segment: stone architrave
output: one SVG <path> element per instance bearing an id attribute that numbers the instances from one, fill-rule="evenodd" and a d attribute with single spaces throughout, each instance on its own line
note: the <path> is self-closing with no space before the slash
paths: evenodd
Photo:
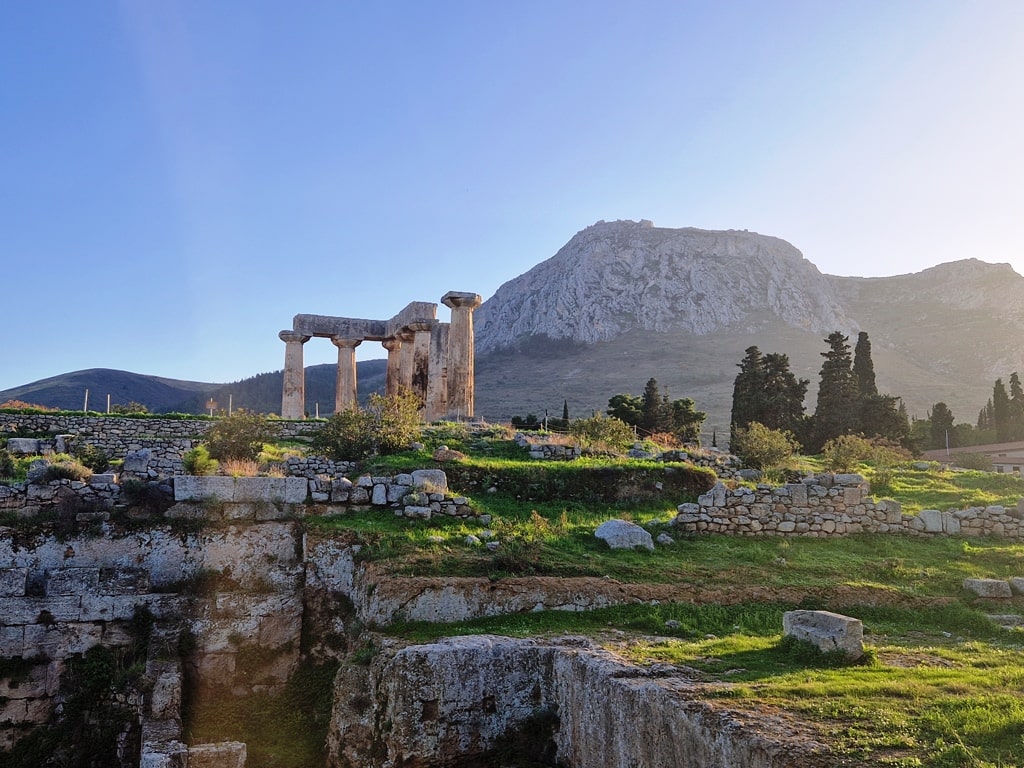
<path id="1" fill-rule="evenodd" d="M 402 341 L 396 337 L 382 340 L 382 345 L 388 352 L 386 371 L 386 375 L 385 394 L 389 396 L 397 393 L 400 388 L 400 384 L 401 366 L 400 368 Z"/>
<path id="2" fill-rule="evenodd" d="M 355 353 L 355 348 L 360 344 L 362 340 L 332 337 L 331 341 L 338 349 L 338 361 L 336 379 L 335 413 L 357 407 L 357 379 Z"/>
<path id="3" fill-rule="evenodd" d="M 304 418 L 304 379 L 303 346 L 311 337 L 292 330 L 282 330 L 279 334 L 279 338 L 286 343 L 285 359 L 283 377 L 282 404 L 281 415 L 283 419 L 300 420 Z"/>
<path id="4" fill-rule="evenodd" d="M 428 375 L 425 420 L 431 422 L 444 418 L 448 414 L 447 403 L 447 371 L 449 328 L 449 323 L 435 323 L 431 330 L 429 356 L 429 370 Z"/>
<path id="5" fill-rule="evenodd" d="M 472 312 L 483 302 L 479 294 L 451 291 L 444 295 L 440 301 L 452 310 L 449 335 L 447 380 L 448 384 L 448 412 L 459 419 L 471 419 L 474 414 L 474 379 L 475 375 L 474 338 Z"/>

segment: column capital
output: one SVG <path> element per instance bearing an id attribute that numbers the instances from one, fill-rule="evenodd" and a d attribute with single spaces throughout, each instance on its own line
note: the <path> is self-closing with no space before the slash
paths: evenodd
<path id="1" fill-rule="evenodd" d="M 441 299 L 441 303 L 453 309 L 462 308 L 473 310 L 482 304 L 482 297 L 478 294 L 467 292 L 448 291 Z"/>
<path id="2" fill-rule="evenodd" d="M 283 330 L 279 332 L 279 338 L 283 341 L 287 343 L 293 342 L 306 343 L 311 337 L 296 331 L 290 330 Z"/>
<path id="3" fill-rule="evenodd" d="M 362 343 L 362 339 L 354 339 L 336 336 L 331 336 L 331 342 L 340 349 L 345 348 L 353 349 Z"/>
<path id="4" fill-rule="evenodd" d="M 394 337 L 384 339 L 381 343 L 382 347 L 390 352 L 401 348 L 402 343 L 401 339 Z"/>

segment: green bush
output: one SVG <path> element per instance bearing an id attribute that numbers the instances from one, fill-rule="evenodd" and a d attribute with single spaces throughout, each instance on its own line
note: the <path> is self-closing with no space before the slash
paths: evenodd
<path id="1" fill-rule="evenodd" d="M 183 463 L 186 474 L 199 476 L 215 474 L 218 470 L 219 466 L 219 462 L 211 457 L 208 450 L 205 445 L 200 445 L 188 451 L 183 456 Z"/>
<path id="2" fill-rule="evenodd" d="M 106 452 L 94 445 L 90 444 L 83 444 L 74 448 L 73 454 L 78 461 L 96 473 L 101 473 L 105 472 L 110 468 L 111 458 Z"/>
<path id="3" fill-rule="evenodd" d="M 264 443 L 274 438 L 274 431 L 263 415 L 240 409 L 229 416 L 221 418 L 206 433 L 206 445 L 210 456 L 220 461 L 233 459 L 256 460 L 263 448 Z"/>
<path id="4" fill-rule="evenodd" d="M 994 470 L 992 461 L 988 455 L 983 453 L 960 453 L 951 457 L 955 466 L 965 469 L 990 472 Z"/>
<path id="5" fill-rule="evenodd" d="M 854 435 L 842 435 L 828 441 L 823 447 L 822 456 L 825 468 L 833 472 L 851 472 L 859 462 L 869 459 L 873 453 L 873 447 L 870 441 L 860 436 Z"/>
<path id="6" fill-rule="evenodd" d="M 569 426 L 569 434 L 579 441 L 584 448 L 592 448 L 615 451 L 620 451 L 636 440 L 634 429 L 619 418 L 597 414 L 589 418 L 578 419 L 571 422 Z"/>
<path id="7" fill-rule="evenodd" d="M 16 473 L 14 458 L 6 449 L 0 448 L 0 478 L 11 479 L 15 477 Z"/>
<path id="8" fill-rule="evenodd" d="M 747 466 L 761 470 L 779 468 L 784 466 L 801 447 L 790 431 L 771 429 L 757 422 L 752 422 L 747 428 L 736 428 L 730 447 L 731 452 L 738 456 Z"/>
<path id="9" fill-rule="evenodd" d="M 312 446 L 315 451 L 335 460 L 361 460 L 375 453 L 385 455 L 406 450 L 421 437 L 422 429 L 419 413 L 420 400 L 408 391 L 386 396 L 372 394 L 368 406 L 364 409 L 352 408 L 335 414 L 312 436 Z"/>

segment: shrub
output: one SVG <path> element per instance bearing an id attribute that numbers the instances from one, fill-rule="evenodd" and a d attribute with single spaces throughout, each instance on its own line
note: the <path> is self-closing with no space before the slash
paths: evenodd
<path id="1" fill-rule="evenodd" d="M 215 474 L 218 470 L 219 466 L 219 461 L 211 458 L 208 450 L 205 445 L 200 445 L 183 454 L 183 461 L 184 469 L 186 474 L 199 476 Z"/>
<path id="2" fill-rule="evenodd" d="M 737 428 L 729 449 L 748 466 L 760 470 L 783 467 L 801 447 L 792 433 L 786 430 L 771 429 L 758 422 L 752 422 L 745 428 Z"/>
<path id="3" fill-rule="evenodd" d="M 76 481 L 85 481 L 89 479 L 93 473 L 91 470 L 76 460 L 70 459 L 56 461 L 47 465 L 39 477 L 38 482 L 43 483 L 64 479 Z"/>
<path id="4" fill-rule="evenodd" d="M 74 448 L 73 454 L 78 461 L 89 468 L 96 473 L 102 473 L 106 471 L 110 468 L 110 457 L 106 452 L 94 445 L 90 444 L 83 444 Z"/>
<path id="5" fill-rule="evenodd" d="M 256 477 L 259 473 L 259 464 L 256 460 L 240 459 L 227 459 L 223 463 L 221 467 L 223 474 L 233 477 Z"/>
<path id="6" fill-rule="evenodd" d="M 828 441 L 823 447 L 822 454 L 824 465 L 827 470 L 834 472 L 851 472 L 859 462 L 870 459 L 874 450 L 871 442 L 863 437 L 855 435 L 842 435 Z"/>
<path id="7" fill-rule="evenodd" d="M 219 420 L 206 434 L 206 444 L 211 457 L 221 461 L 231 459 L 256 460 L 263 448 L 264 443 L 273 438 L 273 431 L 265 417 L 259 414 L 239 409 L 232 414 Z"/>
<path id="8" fill-rule="evenodd" d="M 351 408 L 333 415 L 312 437 L 312 445 L 315 451 L 335 460 L 359 460 L 376 453 L 384 455 L 408 449 L 421 435 L 421 424 L 419 414 L 420 400 L 409 391 L 386 396 L 372 394 L 366 409 Z"/>
<path id="9" fill-rule="evenodd" d="M 589 418 L 579 419 L 572 421 L 569 427 L 569 434 L 578 440 L 583 447 L 616 451 L 620 451 L 636 440 L 634 429 L 618 418 L 605 416 L 599 413 Z"/>
<path id="10" fill-rule="evenodd" d="M 0 448 L 0 478 L 10 479 L 15 477 L 16 471 L 14 459 L 10 452 L 5 449 Z"/>

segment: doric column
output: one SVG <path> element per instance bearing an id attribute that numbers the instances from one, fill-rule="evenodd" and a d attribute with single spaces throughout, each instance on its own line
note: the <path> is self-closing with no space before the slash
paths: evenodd
<path id="1" fill-rule="evenodd" d="M 357 379 L 355 353 L 355 348 L 360 344 L 362 340 L 345 338 L 336 336 L 331 338 L 332 343 L 338 348 L 338 361 L 336 379 L 335 413 L 357 407 Z"/>
<path id="2" fill-rule="evenodd" d="M 386 374 L 385 395 L 392 395 L 399 391 L 401 378 L 401 356 L 402 342 L 396 336 L 382 341 L 382 346 L 388 351 Z"/>
<path id="3" fill-rule="evenodd" d="M 291 330 L 282 330 L 279 334 L 279 338 L 286 343 L 285 361 L 284 365 L 281 415 L 283 419 L 301 420 L 305 417 L 304 406 L 304 381 L 303 344 L 308 341 L 311 337 Z"/>
<path id="4" fill-rule="evenodd" d="M 430 422 L 444 418 L 447 414 L 447 388 L 446 373 L 449 330 L 449 324 L 445 323 L 435 322 L 431 330 L 426 408 L 425 419 Z"/>
<path id="5" fill-rule="evenodd" d="M 425 417 L 425 406 L 427 400 L 429 373 L 431 330 L 433 323 L 423 323 L 410 324 L 409 329 L 414 332 L 412 347 L 412 364 L 411 391 L 420 398 L 424 406 L 421 410 L 421 416 Z"/>
<path id="6" fill-rule="evenodd" d="M 448 388 L 448 412 L 458 418 L 472 419 L 474 413 L 474 379 L 475 375 L 474 338 L 472 312 L 483 302 L 479 294 L 460 292 L 448 292 L 441 299 L 442 303 L 451 308 L 451 319 L 449 335 L 447 376 Z"/>
<path id="7" fill-rule="evenodd" d="M 398 388 L 406 390 L 412 390 L 413 362 L 413 344 L 415 337 L 415 333 L 409 329 L 403 328 L 396 335 L 400 342 Z"/>

